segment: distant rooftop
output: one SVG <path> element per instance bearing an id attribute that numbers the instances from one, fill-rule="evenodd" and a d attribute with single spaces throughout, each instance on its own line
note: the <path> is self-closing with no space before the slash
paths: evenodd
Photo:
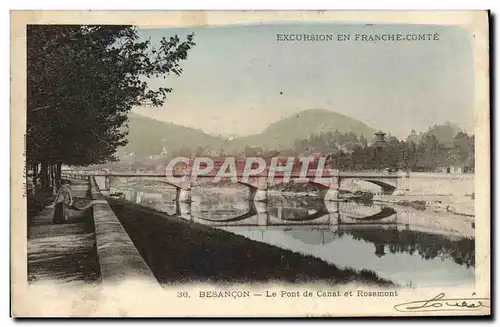
<path id="1" fill-rule="evenodd" d="M 374 134 L 376 135 L 375 140 L 371 145 L 373 147 L 385 147 L 387 144 L 385 138 L 386 133 L 382 132 L 383 131 L 379 131 Z"/>

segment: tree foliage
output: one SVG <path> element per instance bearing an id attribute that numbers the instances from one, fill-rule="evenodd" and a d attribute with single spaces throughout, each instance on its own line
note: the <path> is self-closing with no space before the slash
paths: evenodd
<path id="1" fill-rule="evenodd" d="M 474 135 L 470 136 L 463 132 L 458 132 L 452 139 L 447 135 L 445 142 L 441 142 L 436 136 L 434 131 L 443 129 L 437 125 L 431 128 L 428 133 L 423 133 L 417 136 L 413 130 L 405 141 L 389 136 L 386 141 L 386 147 L 372 147 L 364 137 L 357 138 L 356 134 L 350 133 L 329 132 L 313 135 L 307 139 L 296 140 L 292 153 L 305 155 L 314 153 L 331 154 L 330 163 L 333 167 L 343 170 L 373 170 L 389 168 L 394 169 L 408 169 L 416 171 L 433 171 L 442 167 L 466 167 L 470 170 L 474 170 Z"/>
<path id="2" fill-rule="evenodd" d="M 182 41 L 176 36 L 162 38 L 158 46 L 154 47 L 149 40 L 140 40 L 135 26 L 93 26 L 29 25 L 27 31 L 27 162 L 44 162 L 74 165 L 88 165 L 116 159 L 114 155 L 117 147 L 125 145 L 127 132 L 127 114 L 133 106 L 145 105 L 162 106 L 172 89 L 163 87 L 152 88 L 149 82 L 152 78 L 166 77 L 172 74 L 178 75 L 182 73 L 181 62 L 187 59 L 189 50 L 195 45 L 192 34 Z"/>

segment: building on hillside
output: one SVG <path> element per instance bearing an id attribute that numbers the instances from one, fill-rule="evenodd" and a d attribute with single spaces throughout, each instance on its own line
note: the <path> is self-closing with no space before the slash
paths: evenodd
<path id="1" fill-rule="evenodd" d="M 438 168 L 438 171 L 444 173 L 462 173 L 464 172 L 464 168 L 463 166 L 455 165 L 445 165 L 447 166 L 442 166 Z"/>
<path id="2" fill-rule="evenodd" d="M 438 171 L 444 173 L 456 173 L 460 174 L 467 173 L 474 173 L 474 166 L 472 165 L 448 165 L 446 166 L 442 166 L 438 168 Z"/>
<path id="3" fill-rule="evenodd" d="M 437 169 L 438 172 L 447 173 L 466 174 L 470 173 L 474 173 L 474 167 L 475 167 L 474 163 L 475 159 L 473 155 L 469 155 L 465 160 L 463 159 L 459 160 L 459 158 L 454 153 L 450 147 L 448 154 L 450 155 Z"/>

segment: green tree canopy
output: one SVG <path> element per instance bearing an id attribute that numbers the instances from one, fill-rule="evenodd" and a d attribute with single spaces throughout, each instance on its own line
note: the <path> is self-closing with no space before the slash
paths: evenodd
<path id="1" fill-rule="evenodd" d="M 115 160 L 115 149 L 126 144 L 127 126 L 127 114 L 133 106 L 145 105 L 162 106 L 172 89 L 165 87 L 152 88 L 148 82 L 153 78 L 166 77 L 172 74 L 178 75 L 182 73 L 181 62 L 187 59 L 189 50 L 195 45 L 192 34 L 182 41 L 177 36 L 163 37 L 157 47 L 153 47 L 150 40 L 140 40 L 135 26 L 93 26 L 29 25 L 27 31 L 27 161 L 77 165 L 86 165 Z"/>

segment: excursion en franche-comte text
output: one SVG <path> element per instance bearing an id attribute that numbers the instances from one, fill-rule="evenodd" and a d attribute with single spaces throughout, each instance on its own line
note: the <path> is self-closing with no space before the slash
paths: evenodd
<path id="1" fill-rule="evenodd" d="M 375 33 L 371 34 L 359 33 L 341 33 L 333 34 L 323 33 L 319 34 L 313 33 L 276 33 L 276 41 L 281 42 L 361 42 L 408 42 L 431 41 L 440 41 L 440 33 Z"/>

